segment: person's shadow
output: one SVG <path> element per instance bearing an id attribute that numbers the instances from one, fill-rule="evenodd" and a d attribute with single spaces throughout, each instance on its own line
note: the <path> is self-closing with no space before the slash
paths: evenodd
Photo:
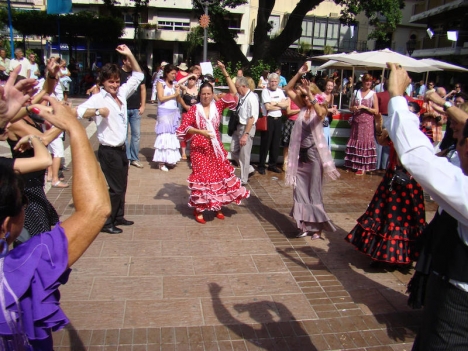
<path id="1" fill-rule="evenodd" d="M 312 343 L 306 331 L 302 329 L 301 325 L 284 305 L 280 303 L 266 300 L 243 304 L 237 304 L 232 307 L 239 313 L 248 313 L 250 318 L 254 320 L 262 326 L 259 328 L 255 328 L 251 325 L 243 323 L 233 316 L 230 312 L 223 304 L 219 295 L 222 289 L 222 287 L 215 283 L 209 283 L 209 289 L 212 299 L 213 309 L 219 321 L 237 335 L 247 341 L 264 350 L 275 350 L 282 349 L 299 350 L 316 351 L 317 349 Z M 287 343 L 287 345 L 281 346 L 282 343 Z"/>
<path id="2" fill-rule="evenodd" d="M 354 251 L 351 245 L 343 240 L 347 232 L 337 226 L 337 231 L 328 235 L 328 250 L 315 246 L 308 246 L 283 249 L 277 248 L 277 252 L 281 254 L 286 260 L 309 270 L 328 270 L 338 280 L 355 304 L 364 306 L 364 310 L 368 309 L 379 325 L 386 325 L 386 335 L 393 340 L 400 342 L 411 342 L 417 333 L 420 322 L 421 310 L 411 310 L 407 305 L 408 296 L 390 287 L 383 285 L 377 281 L 372 279 L 372 274 L 391 274 L 383 269 L 374 269 L 369 267 L 369 258 L 360 252 Z M 308 264 L 297 258 L 298 250 L 311 258 L 316 263 Z M 355 270 L 363 270 L 362 274 Z"/>

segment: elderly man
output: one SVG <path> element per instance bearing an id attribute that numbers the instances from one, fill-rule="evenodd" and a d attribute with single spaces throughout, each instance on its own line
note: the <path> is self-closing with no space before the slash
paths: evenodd
<path id="1" fill-rule="evenodd" d="M 419 130 L 419 119 L 409 111 L 406 101 L 401 97 L 409 81 L 406 71 L 399 65 L 389 64 L 391 71 L 389 81 L 389 90 L 391 97 L 389 105 L 389 116 L 385 123 L 397 153 L 403 165 L 424 189 L 439 204 L 439 208 L 424 234 L 424 247 L 416 267 L 419 275 L 427 275 L 427 283 L 422 288 L 425 292 L 411 290 L 411 297 L 424 296 L 424 301 L 420 301 L 424 306 L 422 324 L 413 346 L 413 351 L 450 350 L 468 350 L 468 344 L 468 256 L 468 114 L 436 94 L 427 94 L 426 98 L 434 104 L 444 109 L 452 121 L 455 137 L 458 141 L 456 147 L 460 160 L 460 167 L 450 164 L 445 158 L 437 157 L 430 142 Z"/>
<path id="2" fill-rule="evenodd" d="M 285 95 L 282 89 L 278 87 L 280 78 L 278 74 L 273 73 L 268 76 L 268 87 L 262 90 L 262 102 L 267 114 L 267 131 L 261 133 L 260 157 L 258 169 L 258 172 L 263 175 L 265 174 L 265 164 L 268 153 L 269 155 L 268 170 L 277 173 L 283 172 L 277 167 L 277 161 L 279 153 L 280 142 L 282 131 L 282 123 L 281 119 L 282 115 L 282 109 L 286 109 L 289 105 L 289 100 Z"/>
<path id="3" fill-rule="evenodd" d="M 259 102 L 256 94 L 250 90 L 247 78 L 238 76 L 236 80 L 235 86 L 240 97 L 240 100 L 237 109 L 239 117 L 239 124 L 232 137 L 231 146 L 231 154 L 233 159 L 240 165 L 241 173 L 241 180 L 243 185 L 247 184 L 250 173 L 254 172 L 253 168 L 250 164 L 251 151 L 253 143 L 253 139 L 255 134 L 255 122 L 257 121 L 259 112 Z"/>
<path id="4" fill-rule="evenodd" d="M 10 69 L 10 59 L 7 58 L 5 49 L 1 48 L 0 49 L 0 80 L 7 80 L 9 75 Z"/>
<path id="5" fill-rule="evenodd" d="M 125 142 L 127 138 L 128 117 L 127 112 L 127 100 L 137 89 L 144 78 L 141 68 L 129 48 L 125 45 L 119 45 L 115 51 L 125 56 L 131 61 L 132 75 L 124 84 L 120 85 L 120 68 L 115 64 L 106 64 L 100 72 L 100 81 L 102 88 L 100 92 L 91 96 L 87 101 L 77 107 L 78 117 L 83 118 L 95 117 L 98 138 L 100 145 L 98 151 L 98 156 L 102 170 L 107 180 L 112 209 L 111 214 L 101 231 L 111 234 L 122 234 L 122 230 L 115 225 L 131 225 L 135 223 L 124 218 L 125 199 L 129 164 L 126 152 Z"/>
<path id="6" fill-rule="evenodd" d="M 17 66 L 21 65 L 21 69 L 18 75 L 18 78 L 21 79 L 29 78 L 30 76 L 30 65 L 29 60 L 24 57 L 24 54 L 22 48 L 18 48 L 14 50 L 15 58 L 10 61 L 10 65 L 9 69 L 10 71 L 14 70 Z"/>

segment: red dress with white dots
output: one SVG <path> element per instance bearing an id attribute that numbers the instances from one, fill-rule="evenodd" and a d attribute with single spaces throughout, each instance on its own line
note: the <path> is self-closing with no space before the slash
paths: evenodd
<path id="1" fill-rule="evenodd" d="M 234 174 L 234 169 L 227 158 L 227 153 L 223 146 L 219 130 L 220 121 L 222 117 L 222 111 L 226 108 L 231 107 L 236 105 L 236 101 L 226 96 L 215 103 L 217 113 L 211 118 L 211 122 L 216 133 L 216 137 L 220 147 L 220 152 L 216 154 L 212 141 L 206 137 L 199 134 L 189 134 L 187 133 L 190 128 L 201 129 L 207 129 L 207 124 L 205 118 L 199 116 L 197 121 L 197 105 L 192 106 L 183 119 L 181 124 L 176 132 L 178 137 L 191 141 L 190 148 L 190 157 L 192 168 L 192 172 L 188 178 L 189 188 L 191 192 L 189 199 L 189 206 L 196 208 L 199 213 L 206 210 L 220 211 L 222 206 L 227 205 L 233 202 L 240 204 L 241 200 L 249 197 L 250 193 L 241 183 L 240 179 Z"/>
<path id="2" fill-rule="evenodd" d="M 395 172 L 395 168 L 397 164 L 397 155 L 392 144 L 391 146 L 389 166 L 366 211 L 357 221 L 356 225 L 346 237 L 345 240 L 351 243 L 360 251 L 368 255 L 374 260 L 395 264 L 409 264 L 413 261 L 417 260 L 419 253 L 416 248 L 415 241 L 421 234 L 426 225 L 423 191 L 420 185 L 411 177 L 410 183 L 406 185 L 400 185 L 393 182 L 391 191 L 389 185 Z"/>

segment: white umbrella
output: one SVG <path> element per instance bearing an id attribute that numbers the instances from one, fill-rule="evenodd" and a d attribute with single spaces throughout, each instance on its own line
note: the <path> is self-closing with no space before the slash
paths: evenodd
<path id="1" fill-rule="evenodd" d="M 370 67 L 378 69 L 382 69 L 386 68 L 386 63 L 391 62 L 398 63 L 408 71 L 417 72 L 440 71 L 441 69 L 404 55 L 392 51 L 388 49 L 372 51 L 367 52 L 344 54 L 336 54 L 317 56 L 313 59 L 326 60 L 333 60 L 347 63 L 352 65 L 359 66 Z"/>
<path id="2" fill-rule="evenodd" d="M 454 71 L 468 72 L 468 69 L 467 69 L 463 67 L 452 64 L 446 62 L 433 59 L 422 59 L 418 61 L 420 61 L 426 63 L 426 64 L 434 66 L 443 70 Z"/>

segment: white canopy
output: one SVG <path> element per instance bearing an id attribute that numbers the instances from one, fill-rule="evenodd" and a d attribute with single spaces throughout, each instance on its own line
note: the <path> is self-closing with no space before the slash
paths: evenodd
<path id="1" fill-rule="evenodd" d="M 326 60 L 333 60 L 346 63 L 355 66 L 360 66 L 378 69 L 382 69 L 386 68 L 386 63 L 391 62 L 398 63 L 408 71 L 417 72 L 440 71 L 441 69 L 437 67 L 412 58 L 387 49 L 382 50 L 365 52 L 345 54 L 345 53 L 327 55 L 317 56 L 313 59 Z"/>
<path id="2" fill-rule="evenodd" d="M 451 71 L 455 71 L 468 72 L 468 69 L 467 69 L 463 67 L 442 61 L 433 59 L 421 59 L 420 61 L 425 63 L 429 65 L 431 65 L 444 70 Z"/>

